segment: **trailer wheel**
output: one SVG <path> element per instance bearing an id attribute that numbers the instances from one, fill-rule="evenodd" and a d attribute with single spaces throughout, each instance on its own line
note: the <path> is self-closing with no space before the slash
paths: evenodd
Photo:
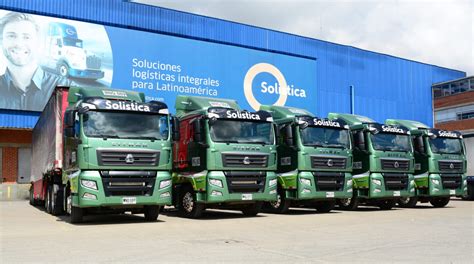
<path id="1" fill-rule="evenodd" d="M 145 220 L 149 222 L 153 222 L 156 221 L 159 215 L 160 210 L 160 206 L 145 206 L 144 209 L 144 214 Z"/>
<path id="2" fill-rule="evenodd" d="M 68 77 L 69 73 L 69 68 L 67 64 L 63 62 L 59 64 L 57 70 L 58 68 L 58 72 L 61 76 L 65 77 Z"/>
<path id="3" fill-rule="evenodd" d="M 416 197 L 403 197 L 399 199 L 398 202 L 399 207 L 406 208 L 412 208 L 416 207 L 417 201 L 418 203 L 418 198 Z"/>
<path id="4" fill-rule="evenodd" d="M 279 188 L 276 201 L 268 202 L 267 205 L 268 210 L 273 213 L 284 214 L 288 212 L 291 204 L 291 201 L 286 198 L 285 191 L 280 189 Z"/>
<path id="5" fill-rule="evenodd" d="M 34 187 L 32 184 L 29 191 L 29 203 L 30 205 L 35 206 L 36 204 L 36 202 L 34 198 Z"/>
<path id="6" fill-rule="evenodd" d="M 430 202 L 434 207 L 439 208 L 444 207 L 449 203 L 450 199 L 450 197 L 434 197 L 436 198 L 431 198 Z"/>
<path id="7" fill-rule="evenodd" d="M 68 191 L 68 195 L 66 201 L 66 210 L 70 217 L 70 223 L 78 223 L 82 222 L 83 218 L 83 209 L 72 205 L 72 196 L 70 192 L 71 191 Z"/>
<path id="8" fill-rule="evenodd" d="M 339 207 L 339 209 L 344 210 L 355 210 L 358 208 L 359 200 L 355 197 L 351 197 L 353 198 L 349 198 L 339 199 L 337 203 Z"/>
<path id="9" fill-rule="evenodd" d="M 45 203 L 45 208 L 46 212 L 50 214 L 52 213 L 51 206 L 51 189 L 52 189 L 51 185 L 48 185 L 47 190 L 46 188 Z"/>
<path id="10" fill-rule="evenodd" d="M 395 206 L 396 202 L 396 200 L 390 199 L 386 199 L 388 200 L 383 200 L 378 202 L 377 204 L 380 209 L 383 210 L 390 210 Z"/>
<path id="11" fill-rule="evenodd" d="M 336 205 L 336 201 L 320 201 L 315 204 L 315 209 L 320 213 L 327 213 L 334 209 L 335 205 Z"/>
<path id="12" fill-rule="evenodd" d="M 242 213 L 246 216 L 255 216 L 259 213 L 260 213 L 263 203 L 264 202 L 256 202 L 254 203 L 246 206 L 242 209 Z"/>
<path id="13" fill-rule="evenodd" d="M 180 216 L 188 218 L 199 218 L 202 216 L 203 212 L 205 209 L 204 205 L 196 202 L 196 194 L 190 185 L 184 187 L 180 190 L 179 195 L 179 203 L 178 212 Z"/>
<path id="14" fill-rule="evenodd" d="M 63 210 L 63 203 L 62 205 L 63 199 L 63 192 L 62 187 L 55 184 L 55 185 L 52 186 L 51 195 L 51 213 L 54 215 L 61 215 L 64 213 Z"/>

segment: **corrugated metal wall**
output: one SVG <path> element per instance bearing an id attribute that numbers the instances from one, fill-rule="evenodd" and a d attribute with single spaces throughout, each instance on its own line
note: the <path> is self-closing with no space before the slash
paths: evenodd
<path id="1" fill-rule="evenodd" d="M 12 110 L 8 110 L 0 109 L 0 128 L 14 128 L 33 129 L 39 117 L 40 113 L 38 112 L 22 111 Z"/>
<path id="2" fill-rule="evenodd" d="M 432 125 L 432 113 L 431 84 L 438 82 L 464 77 L 464 72 L 421 63 L 346 46 L 265 29 L 167 9 L 131 3 L 120 0 L 0 0 L 0 8 L 78 20 L 113 26 L 142 30 L 245 47 L 306 57 L 317 58 L 317 70 L 315 74 L 317 78 L 316 96 L 314 100 L 318 115 L 324 116 L 329 112 L 350 112 L 350 85 L 355 86 L 355 113 L 365 115 L 381 122 L 387 118 L 397 118 L 414 119 Z"/>

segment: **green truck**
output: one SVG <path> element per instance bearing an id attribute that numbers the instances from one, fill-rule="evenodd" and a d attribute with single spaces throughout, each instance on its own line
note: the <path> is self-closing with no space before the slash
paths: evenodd
<path id="1" fill-rule="evenodd" d="M 353 210 L 357 208 L 359 204 L 363 203 L 376 206 L 384 210 L 389 210 L 395 205 L 399 198 L 406 197 L 413 197 L 415 194 L 415 185 L 413 176 L 414 170 L 414 159 L 410 134 L 407 128 L 400 126 L 392 126 L 384 124 L 380 124 L 369 118 L 358 115 L 329 113 L 330 120 L 337 119 L 342 119 L 350 126 L 353 142 L 353 198 L 339 199 L 339 205 L 340 209 Z"/>
<path id="2" fill-rule="evenodd" d="M 330 212 L 334 207 L 337 199 L 352 198 L 352 153 L 349 128 L 344 121 L 339 119 L 333 120 L 317 118 L 311 113 L 303 109 L 279 106 L 261 106 L 260 109 L 271 113 L 279 131 L 279 137 L 277 145 L 278 157 L 277 171 L 278 183 L 277 201 L 268 203 L 269 211 L 277 213 L 286 213 L 291 206 L 298 206 L 313 207 L 319 212 Z"/>
<path id="3" fill-rule="evenodd" d="M 466 150 L 461 133 L 454 131 L 448 131 L 431 128 L 424 124 L 416 121 L 388 119 L 385 124 L 396 125 L 401 125 L 410 129 L 414 147 L 416 196 L 412 197 L 404 197 L 399 200 L 400 207 L 414 207 L 417 202 L 429 202 L 435 207 L 444 207 L 449 203 L 450 197 L 466 195 L 467 191 L 466 171 L 467 165 Z"/>
<path id="4" fill-rule="evenodd" d="M 275 142 L 275 133 L 272 116 L 266 111 L 249 112 L 240 109 L 236 101 L 223 99 L 191 96 L 177 96 L 176 101 L 176 118 L 173 122 L 174 143 L 173 148 L 173 203 L 178 210 L 180 216 L 198 219 L 206 208 L 219 208 L 241 210 L 244 215 L 253 216 L 260 212 L 263 202 L 276 200 L 277 190 L 277 180 L 275 175 L 277 154 Z"/>
<path id="5" fill-rule="evenodd" d="M 56 215 L 68 213 L 71 222 L 81 222 L 85 214 L 130 212 L 135 213 L 144 213 L 146 221 L 155 221 L 159 214 L 160 206 L 171 205 L 171 157 L 170 118 L 167 106 L 161 102 L 145 102 L 145 95 L 141 93 L 101 88 L 57 87 L 53 92 L 33 131 L 30 201 L 33 205 L 44 204 L 47 212 Z"/>

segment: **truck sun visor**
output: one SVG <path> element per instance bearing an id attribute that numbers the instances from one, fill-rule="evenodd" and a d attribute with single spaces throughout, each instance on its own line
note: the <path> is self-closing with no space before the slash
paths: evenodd
<path id="1" fill-rule="evenodd" d="M 273 119 L 270 113 L 266 111 L 249 112 L 244 110 L 242 111 L 225 108 L 215 107 L 208 109 L 208 118 L 229 119 L 249 120 L 273 122 Z"/>
<path id="2" fill-rule="evenodd" d="M 83 106 L 94 105 L 96 109 L 103 110 L 131 111 L 140 112 L 144 112 L 164 114 L 169 114 L 168 108 L 166 104 L 161 102 L 154 101 L 147 103 L 142 103 L 130 101 L 125 101 L 111 100 L 99 98 L 86 98 L 83 102 Z"/>

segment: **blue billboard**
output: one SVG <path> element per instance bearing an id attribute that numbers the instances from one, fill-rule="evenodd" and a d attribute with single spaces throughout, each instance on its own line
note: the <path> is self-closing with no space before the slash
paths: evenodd
<path id="1" fill-rule="evenodd" d="M 190 95 L 236 99 L 244 109 L 257 110 L 261 104 L 287 105 L 300 107 L 315 112 L 316 84 L 316 59 L 310 59 L 222 44 L 213 43 L 164 35 L 42 16 L 16 13 L 0 10 L 0 17 L 2 25 L 2 47 L 4 56 L 0 57 L 0 108 L 41 111 L 55 85 L 72 85 L 126 89 L 145 93 L 147 100 L 165 101 L 172 110 L 177 95 Z M 29 35 L 28 40 L 19 41 L 17 36 Z M 37 44 L 29 44 L 30 39 L 34 39 Z"/>

